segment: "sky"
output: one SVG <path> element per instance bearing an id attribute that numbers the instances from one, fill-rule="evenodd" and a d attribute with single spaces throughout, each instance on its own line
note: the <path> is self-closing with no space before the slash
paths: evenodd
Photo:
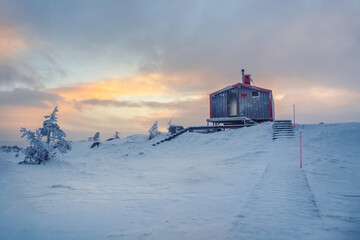
<path id="1" fill-rule="evenodd" d="M 59 1 L 37 0 L 0 0 L 0 144 L 12 144 L 20 141 L 20 127 L 34 130 L 42 125 L 43 117 L 59 105 L 59 124 L 71 140 L 86 139 L 99 131 L 103 140 L 110 137 L 118 130 L 123 137 L 133 134 L 145 134 L 154 122 L 158 120 L 160 129 L 164 131 L 169 121 L 183 126 L 204 125 L 209 115 L 209 93 L 241 81 L 241 69 L 250 74 L 256 85 L 274 91 L 276 119 L 292 119 L 293 103 L 296 107 L 296 120 L 301 123 L 338 122 L 360 121 L 360 1 L 321 1 L 255 0 L 217 1 L 207 0 L 151 1 L 143 0 L 119 1 L 65 0 Z"/>

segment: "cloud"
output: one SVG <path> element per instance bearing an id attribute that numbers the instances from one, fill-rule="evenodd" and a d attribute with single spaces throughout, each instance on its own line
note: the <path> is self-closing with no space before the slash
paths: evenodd
<path id="1" fill-rule="evenodd" d="M 15 89 L 11 91 L 0 91 L 0 106 L 23 106 L 43 108 L 47 108 L 53 106 L 58 102 L 62 101 L 64 99 L 60 96 L 55 94 L 42 91 L 27 89 Z"/>
<path id="2" fill-rule="evenodd" d="M 275 99 L 276 118 L 281 119 L 292 119 L 292 104 L 296 105 L 297 118 L 302 122 L 314 122 L 318 121 L 331 122 L 356 121 L 360 116 L 360 93 L 359 91 L 342 88 L 319 86 L 308 86 L 304 88 L 295 90 L 288 90 L 281 93 L 279 98 Z"/>
<path id="3" fill-rule="evenodd" d="M 30 86 L 34 88 L 41 88 L 45 86 L 39 82 L 39 77 L 33 68 L 28 65 L 25 63 L 15 62 L 17 63 L 9 63 L 9 62 L 2 65 L 0 65 L 0 82 L 3 87 L 13 87 L 19 85 L 26 86 Z"/>
<path id="4" fill-rule="evenodd" d="M 360 92 L 352 90 L 344 89 L 340 88 L 318 87 L 311 87 L 308 92 L 310 96 L 313 100 L 319 104 L 319 110 L 324 108 L 332 110 L 340 109 L 347 106 L 351 106 L 355 107 L 356 105 L 360 106 Z"/>
<path id="5" fill-rule="evenodd" d="M 35 89 L 44 88 L 46 84 L 48 84 L 56 80 L 60 79 L 64 79 L 68 76 L 66 72 L 50 55 L 42 53 L 38 53 L 36 57 L 33 57 L 29 59 L 25 58 L 18 58 L 5 61 L 3 64 L 0 64 L 0 89 L 2 87 L 7 89 L 16 88 L 30 88 Z"/>
<path id="6" fill-rule="evenodd" d="M 110 77 L 103 80 L 89 82 L 79 83 L 65 87 L 62 87 L 51 89 L 49 91 L 60 95 L 69 101 L 74 100 L 82 100 L 95 99 L 102 100 L 120 98 L 137 98 L 138 101 L 144 98 L 152 98 L 161 97 L 166 101 L 165 99 L 183 98 L 207 94 L 216 89 L 213 85 L 203 86 L 207 84 L 208 78 L 202 78 L 196 75 L 184 74 L 175 75 L 155 74 L 144 74 L 126 78 L 114 77 Z M 126 105 L 126 102 L 121 103 Z"/>
<path id="7" fill-rule="evenodd" d="M 5 60 L 10 59 L 14 57 L 19 53 L 23 51 L 27 48 L 27 44 L 23 36 L 20 35 L 14 28 L 0 23 L 0 66 Z"/>
<path id="8" fill-rule="evenodd" d="M 12 26 L 0 23 L 0 89 L 9 89 L 22 87 L 33 88 L 42 88 L 46 85 L 44 84 L 60 78 L 64 78 L 68 75 L 59 64 L 57 61 L 56 61 L 34 41 L 31 37 L 27 37 L 24 30 L 20 31 L 19 28 L 12 27 Z"/>
<path id="9" fill-rule="evenodd" d="M 85 107 L 87 108 L 97 106 L 110 107 L 108 106 L 115 107 L 132 107 L 130 108 L 136 107 L 140 107 L 142 106 L 138 103 L 127 101 L 119 101 L 112 99 L 103 99 L 91 98 L 93 99 L 88 99 L 77 101 L 79 100 L 75 100 L 71 101 L 76 109 L 80 111 Z"/>
<path id="10" fill-rule="evenodd" d="M 107 107 L 109 106 L 123 108 L 121 107 L 136 108 L 142 108 L 165 109 L 182 109 L 196 106 L 196 103 L 203 100 L 203 98 L 198 98 L 194 99 L 165 102 L 153 101 L 120 101 L 113 99 L 101 99 L 91 98 L 93 99 L 88 99 L 77 101 L 78 100 L 71 101 L 77 109 L 80 110 L 85 106 L 100 106 Z"/>
<path id="11" fill-rule="evenodd" d="M 173 15 L 166 19 L 166 25 L 156 25 L 153 33 L 142 29 L 127 42 L 128 46 L 133 52 L 142 56 L 139 69 L 145 72 L 161 72 L 166 75 L 189 73 L 202 76 L 211 85 L 231 79 L 235 81 L 240 78 L 242 68 L 255 75 L 255 79 L 267 79 L 272 76 L 274 84 L 282 84 L 290 88 L 299 81 L 304 84 L 310 84 L 314 82 L 322 85 L 343 87 L 345 81 L 350 88 L 360 89 L 359 78 L 360 70 L 356 65 L 360 60 L 359 32 L 360 12 L 353 2 L 342 3 L 335 1 L 328 2 L 324 5 L 321 1 L 312 3 L 301 1 L 280 1 L 279 5 L 266 1 L 233 1 L 205 3 L 200 1 L 194 4 L 189 11 L 178 11 L 169 10 Z M 182 7 L 189 6 L 189 2 L 185 2 Z M 156 20 L 160 16 L 154 16 Z"/>
<path id="12" fill-rule="evenodd" d="M 117 129 L 126 134 L 141 133 L 146 133 L 152 123 L 158 120 L 162 131 L 166 131 L 167 123 L 171 118 L 176 123 L 186 126 L 193 125 L 198 125 L 205 121 L 208 116 L 208 111 L 209 107 L 208 98 L 199 98 L 184 100 L 167 102 L 151 101 L 119 101 L 112 99 L 90 99 L 73 102 L 76 108 L 81 110 L 81 112 L 74 112 L 70 114 L 66 113 L 64 118 L 68 127 L 71 121 L 72 128 L 85 130 L 89 132 L 92 129 L 98 129 L 109 134 Z"/>
<path id="13" fill-rule="evenodd" d="M 204 125 L 206 124 L 206 120 L 209 116 L 209 103 L 208 98 L 200 98 L 202 99 L 191 100 L 182 102 L 172 103 L 175 105 L 166 110 L 160 111 L 154 109 L 154 113 L 153 111 L 152 114 L 141 114 L 140 110 L 137 115 L 133 117 L 132 122 L 137 126 L 143 128 L 147 128 L 146 131 L 155 121 L 159 121 L 159 127 L 161 131 L 167 131 L 168 123 L 171 118 L 173 123 L 185 126 Z"/>
<path id="14" fill-rule="evenodd" d="M 49 90 L 52 92 L 57 93 L 62 96 L 68 100 L 76 99 L 78 100 L 82 100 L 94 98 L 99 99 L 106 99 L 123 96 L 146 95 L 157 95 L 169 89 L 164 85 L 160 83 L 161 75 L 151 74 L 146 76 L 144 75 L 125 78 L 112 77 L 102 80 L 94 82 L 80 83 L 67 87 L 62 87 Z"/>
<path id="15" fill-rule="evenodd" d="M 342 87 L 344 82 L 351 88 L 360 88 L 359 80 L 360 70 L 356 65 L 360 60 L 360 42 L 359 25 L 360 20 L 359 5 L 355 0 L 342 3 L 335 1 L 324 2 L 320 1 L 280 1 L 274 4 L 267 1 L 225 1 L 225 2 L 191 1 L 167 2 L 125 1 L 102 4 L 96 2 L 78 1 L 74 3 L 33 4 L 23 0 L 24 11 L 11 1 L 6 1 L 1 14 L 12 20 L 23 24 L 28 22 L 34 32 L 57 48 L 71 52 L 65 62 L 77 59 L 73 72 L 85 65 L 92 65 L 94 72 L 104 71 L 104 68 L 123 66 L 137 68 L 141 75 L 152 73 L 168 76 L 188 76 L 192 81 L 188 84 L 180 84 L 176 86 L 201 89 L 210 86 L 217 88 L 239 80 L 242 67 L 252 74 L 262 84 L 268 85 L 268 79 L 273 78 L 272 84 L 281 84 L 290 88 L 299 81 L 307 84 L 315 81 L 322 85 Z M 80 79 L 84 81 L 94 81 L 94 79 Z M 186 83 L 184 78 L 179 82 Z M 113 75 L 118 75 L 115 69 Z M 39 10 L 42 14 L 36 15 Z"/>

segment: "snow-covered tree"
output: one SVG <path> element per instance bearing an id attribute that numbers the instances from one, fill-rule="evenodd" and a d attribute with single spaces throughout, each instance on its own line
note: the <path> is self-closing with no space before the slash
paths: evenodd
<path id="1" fill-rule="evenodd" d="M 184 127 L 179 125 L 174 124 L 172 123 L 172 119 L 170 119 L 170 121 L 168 123 L 169 127 L 168 128 L 168 134 L 170 134 L 171 135 L 176 133 L 184 129 Z"/>
<path id="2" fill-rule="evenodd" d="M 168 126 L 168 130 L 170 133 L 170 129 L 172 125 L 172 119 L 170 119 L 168 123 L 169 127 Z"/>
<path id="3" fill-rule="evenodd" d="M 46 144 L 49 145 L 55 145 L 57 142 L 66 137 L 66 135 L 64 131 L 60 129 L 59 125 L 58 127 L 57 121 L 58 117 L 57 118 L 58 107 L 56 106 L 52 113 L 43 117 L 46 119 L 43 123 L 43 128 L 40 128 L 41 134 L 46 137 Z"/>
<path id="4" fill-rule="evenodd" d="M 115 139 L 119 139 L 120 137 L 119 138 L 120 133 L 117 131 L 116 131 L 113 138 Z"/>
<path id="5" fill-rule="evenodd" d="M 21 128 L 20 132 L 22 132 L 23 133 L 21 137 L 26 137 L 30 144 L 25 150 L 25 159 L 21 162 L 19 163 L 35 164 L 39 164 L 43 162 L 48 160 L 50 156 L 48 147 L 46 146 L 42 140 L 42 137 L 40 132 L 39 129 L 35 133 L 30 130 L 28 130 L 25 128 Z"/>
<path id="6" fill-rule="evenodd" d="M 120 139 L 119 134 L 121 134 L 117 131 L 116 131 L 113 137 L 106 140 L 107 141 L 111 141 L 115 139 Z"/>
<path id="7" fill-rule="evenodd" d="M 158 122 L 156 121 L 152 126 L 150 129 L 149 131 L 148 129 L 149 135 L 149 140 L 153 138 L 157 135 L 159 134 L 158 126 Z"/>
<path id="8" fill-rule="evenodd" d="M 47 161 L 53 158 L 56 154 L 56 150 L 63 154 L 70 150 L 71 150 L 71 142 L 65 140 L 66 135 L 64 131 L 60 129 L 59 125 L 57 123 L 57 115 L 58 109 L 56 106 L 51 114 L 44 116 L 45 120 L 42 128 L 37 129 L 35 133 L 22 127 L 20 131 L 23 133 L 21 137 L 26 137 L 30 144 L 25 151 L 25 159 L 22 163 L 39 164 L 43 162 Z"/>
<path id="9" fill-rule="evenodd" d="M 93 136 L 95 137 L 92 137 L 92 141 L 94 141 L 95 142 L 100 140 L 100 133 L 99 132 L 95 132 L 97 133 Z"/>
<path id="10" fill-rule="evenodd" d="M 59 152 L 63 154 L 72 149 L 71 144 L 71 142 L 69 141 L 67 141 L 63 138 L 57 140 L 53 146 L 54 149 L 58 149 Z"/>

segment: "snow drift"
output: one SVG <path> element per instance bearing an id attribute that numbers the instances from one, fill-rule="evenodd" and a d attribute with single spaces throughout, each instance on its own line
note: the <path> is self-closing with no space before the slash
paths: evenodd
<path id="1" fill-rule="evenodd" d="M 360 123 L 336 124 L 297 125 L 295 138 L 272 140 L 272 130 L 270 122 L 252 127 L 225 131 L 210 134 L 186 133 L 173 140 L 154 147 L 153 143 L 165 136 L 161 134 L 150 140 L 144 135 L 137 135 L 102 143 L 98 148 L 90 149 L 91 142 L 77 142 L 66 156 L 59 156 L 56 160 L 40 166 L 18 165 L 19 159 L 14 157 L 14 153 L 0 152 L 0 239 L 353 239 L 360 238 Z M 303 132 L 303 168 L 299 169 L 299 131 Z"/>

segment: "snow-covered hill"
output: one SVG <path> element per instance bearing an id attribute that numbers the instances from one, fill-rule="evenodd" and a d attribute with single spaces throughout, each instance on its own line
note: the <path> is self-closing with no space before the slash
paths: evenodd
<path id="1" fill-rule="evenodd" d="M 272 140 L 272 130 L 270 122 L 251 127 L 208 134 L 188 133 L 154 147 L 152 143 L 162 139 L 163 134 L 148 142 L 146 135 L 137 135 L 104 143 L 98 148 L 90 149 L 91 142 L 76 142 L 71 152 L 46 165 L 34 166 L 17 164 L 21 159 L 14 157 L 14 153 L 0 152 L 0 239 L 177 239 L 360 239 L 360 123 L 304 125 L 297 126 L 295 138 Z M 303 168 L 299 169 L 299 130 L 303 138 Z"/>

